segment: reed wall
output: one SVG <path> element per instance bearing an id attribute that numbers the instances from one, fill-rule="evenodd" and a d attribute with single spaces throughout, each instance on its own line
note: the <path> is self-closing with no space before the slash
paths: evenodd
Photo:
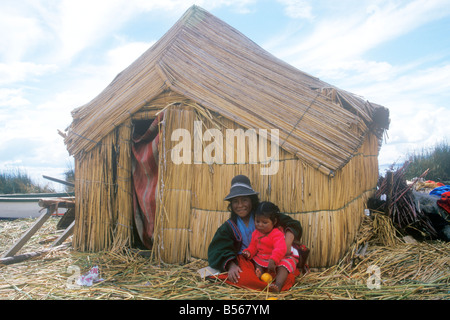
<path id="1" fill-rule="evenodd" d="M 126 121 L 109 134 L 95 147 L 87 153 L 75 158 L 75 191 L 76 199 L 75 203 L 76 215 L 73 242 L 74 248 L 81 251 L 98 251 L 110 249 L 114 247 L 131 246 L 133 239 L 133 200 L 131 174 L 131 119 Z"/>

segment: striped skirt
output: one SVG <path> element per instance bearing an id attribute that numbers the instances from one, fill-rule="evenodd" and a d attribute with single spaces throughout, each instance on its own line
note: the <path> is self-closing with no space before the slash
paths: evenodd
<path id="1" fill-rule="evenodd" d="M 286 268 L 287 269 L 289 273 L 294 273 L 298 264 L 299 256 L 298 250 L 292 247 L 291 249 L 291 253 L 289 255 L 285 255 L 277 265 L 277 267 L 281 266 Z M 258 265 L 263 268 L 267 268 L 269 263 L 270 257 L 270 255 L 257 255 L 253 257 L 253 261 Z"/>

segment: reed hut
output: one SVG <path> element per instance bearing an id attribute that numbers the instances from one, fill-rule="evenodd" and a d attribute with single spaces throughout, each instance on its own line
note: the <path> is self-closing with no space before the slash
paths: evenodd
<path id="1" fill-rule="evenodd" d="M 376 188 L 378 176 L 378 154 L 383 135 L 389 124 L 388 110 L 326 83 L 276 58 L 235 29 L 198 6 L 192 6 L 164 36 L 121 73 L 97 96 L 85 105 L 72 111 L 73 121 L 65 133 L 65 145 L 75 160 L 76 223 L 72 245 L 79 251 L 96 251 L 141 245 L 151 249 L 156 256 L 168 263 L 188 261 L 191 257 L 206 258 L 208 245 L 217 228 L 229 217 L 225 196 L 229 191 L 231 180 L 236 174 L 246 174 L 260 194 L 260 199 L 275 202 L 283 212 L 299 220 L 304 228 L 302 241 L 311 249 L 309 264 L 314 267 L 323 267 L 335 264 L 352 243 L 363 218 L 366 201 Z"/>

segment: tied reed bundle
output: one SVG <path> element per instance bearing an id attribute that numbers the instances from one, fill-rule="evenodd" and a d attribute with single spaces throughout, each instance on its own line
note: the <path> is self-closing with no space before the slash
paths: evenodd
<path id="1" fill-rule="evenodd" d="M 379 240 L 381 245 L 385 246 L 392 247 L 403 241 L 401 241 L 397 236 L 397 231 L 393 224 L 391 218 L 382 213 L 379 213 L 372 211 L 373 217 L 373 232 L 375 233 L 375 237 Z"/>
<path id="2" fill-rule="evenodd" d="M 112 239 L 114 225 L 116 216 L 115 212 L 114 194 L 113 167 L 112 150 L 116 143 L 116 135 L 112 132 L 103 140 L 102 144 L 98 145 L 81 159 L 75 159 L 75 188 L 76 202 L 75 204 L 76 214 L 74 234 L 74 246 L 81 250 L 94 251 L 101 250 L 110 246 Z"/>
<path id="3" fill-rule="evenodd" d="M 133 215 L 131 169 L 131 121 L 130 119 L 111 133 L 98 145 L 90 152 L 81 157 L 75 159 L 75 194 L 76 220 L 74 235 L 74 247 L 82 251 L 96 251 L 114 247 L 118 248 L 131 245 L 133 240 Z"/>
<path id="4" fill-rule="evenodd" d="M 163 135 L 160 141 L 159 185 L 158 194 L 159 200 L 157 209 L 158 213 L 155 218 L 155 225 L 153 251 L 159 259 L 170 263 L 175 262 L 186 261 L 190 258 L 189 243 L 190 233 L 191 207 L 193 171 L 193 166 L 189 164 L 174 164 L 171 160 L 171 150 L 175 144 L 168 135 L 176 129 L 185 129 L 193 133 L 193 123 L 194 115 L 192 108 L 181 105 L 177 107 L 171 107 L 165 108 L 165 114 L 163 123 L 159 133 Z"/>
<path id="5" fill-rule="evenodd" d="M 405 173 L 409 163 L 405 162 L 403 166 L 392 172 L 388 172 L 384 178 L 380 179 L 378 189 L 375 195 L 375 199 L 379 199 L 383 194 L 387 196 L 387 201 L 378 207 L 379 210 L 384 210 L 392 220 L 395 227 L 401 231 L 407 233 L 406 230 L 410 228 L 418 229 L 426 235 L 429 236 L 436 236 L 437 233 L 429 219 L 416 205 L 412 191 L 414 184 L 407 185 L 405 177 Z M 425 171 L 420 178 L 426 175 L 428 171 Z"/>
<path id="6" fill-rule="evenodd" d="M 132 121 L 129 119 L 117 129 L 117 144 L 115 150 L 117 176 L 116 180 L 115 199 L 115 216 L 116 225 L 113 233 L 114 235 L 113 246 L 116 250 L 125 247 L 131 247 L 133 243 L 133 223 L 134 219 L 133 212 L 133 198 L 132 181 L 131 177 L 132 173 L 131 152 Z"/>

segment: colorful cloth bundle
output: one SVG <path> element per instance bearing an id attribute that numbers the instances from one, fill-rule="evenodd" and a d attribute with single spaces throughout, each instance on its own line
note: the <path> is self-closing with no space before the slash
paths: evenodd
<path id="1" fill-rule="evenodd" d="M 441 199 L 437 200 L 437 203 L 439 206 L 450 214 L 450 191 L 448 191 L 441 194 Z"/>

